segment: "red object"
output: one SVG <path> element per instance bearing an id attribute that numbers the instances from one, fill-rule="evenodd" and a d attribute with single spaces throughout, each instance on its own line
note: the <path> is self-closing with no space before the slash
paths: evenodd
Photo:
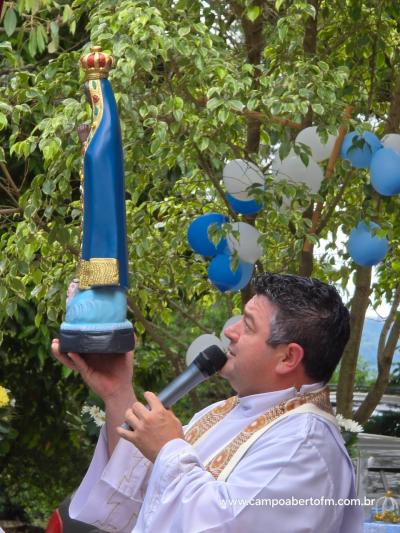
<path id="1" fill-rule="evenodd" d="M 57 508 L 52 514 L 49 520 L 45 533 L 63 533 L 63 523 L 59 512 Z"/>

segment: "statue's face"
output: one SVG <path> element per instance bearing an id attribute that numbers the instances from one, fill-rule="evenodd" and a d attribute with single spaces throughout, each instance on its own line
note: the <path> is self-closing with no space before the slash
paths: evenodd
<path id="1" fill-rule="evenodd" d="M 88 103 L 92 106 L 91 93 L 90 95 L 89 84 L 88 82 L 85 82 L 84 87 L 84 91 L 85 97 Z"/>

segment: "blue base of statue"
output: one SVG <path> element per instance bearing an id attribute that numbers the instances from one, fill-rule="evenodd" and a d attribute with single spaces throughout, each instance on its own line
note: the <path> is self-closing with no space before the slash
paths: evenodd
<path id="1" fill-rule="evenodd" d="M 117 287 L 100 287 L 84 290 L 78 290 L 74 296 L 68 301 L 67 306 L 66 318 L 60 328 L 60 348 L 61 352 L 92 353 L 102 353 L 106 354 L 119 353 L 124 353 L 133 349 L 135 345 L 133 325 L 126 318 L 127 305 L 125 291 Z"/>

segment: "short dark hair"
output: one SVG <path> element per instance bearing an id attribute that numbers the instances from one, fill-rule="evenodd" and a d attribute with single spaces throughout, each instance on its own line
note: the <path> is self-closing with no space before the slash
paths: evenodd
<path id="1" fill-rule="evenodd" d="M 270 324 L 270 335 L 267 341 L 267 345 L 274 346 L 296 342 L 304 349 L 303 365 L 306 373 L 313 380 L 326 382 L 330 379 L 343 353 L 344 348 L 350 336 L 350 326 L 349 313 L 335 287 L 314 278 L 308 278 L 296 275 L 269 273 L 265 273 L 257 276 L 254 281 L 255 294 L 265 295 L 272 304 L 276 307 L 277 311 Z"/>

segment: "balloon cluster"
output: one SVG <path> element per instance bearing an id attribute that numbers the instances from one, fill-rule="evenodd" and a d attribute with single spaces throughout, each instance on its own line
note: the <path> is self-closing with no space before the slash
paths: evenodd
<path id="1" fill-rule="evenodd" d="M 222 292 L 229 291 L 237 291 L 245 287 L 251 279 L 255 262 L 262 256 L 262 250 L 258 243 L 259 233 L 252 225 L 242 222 L 231 223 L 231 230 L 226 238 L 221 237 L 218 243 L 214 244 L 210 237 L 210 230 L 212 226 L 221 231 L 222 225 L 229 222 L 229 218 L 219 213 L 207 213 L 196 218 L 189 226 L 187 235 L 188 241 L 193 251 L 207 257 L 212 258 L 208 268 L 208 279 Z M 233 267 L 232 256 L 235 252 L 239 256 L 239 261 L 235 270 Z"/>
<path id="2" fill-rule="evenodd" d="M 276 180 L 280 181 L 284 179 L 296 185 L 305 184 L 313 194 L 318 193 L 324 176 L 322 169 L 318 163 L 319 163 L 329 158 L 333 149 L 335 142 L 335 136 L 329 135 L 325 143 L 320 138 L 315 125 L 304 129 L 298 134 L 295 140 L 296 145 L 307 146 L 311 153 L 307 166 L 300 157 L 293 149 L 289 152 L 288 156 L 282 159 L 277 155 L 273 161 L 271 167 L 272 173 Z"/>
<path id="3" fill-rule="evenodd" d="M 211 259 L 208 269 L 208 276 L 213 285 L 223 292 L 240 290 L 248 284 L 252 276 L 255 262 L 262 256 L 262 250 L 258 244 L 259 232 L 252 226 L 244 222 L 231 222 L 231 230 L 226 239 L 222 237 L 215 245 L 210 235 L 211 226 L 222 233 L 222 225 L 230 222 L 227 217 L 219 213 L 208 213 L 195 219 L 188 228 L 188 242 L 195 252 Z M 388 134 L 380 141 L 372 132 L 366 132 L 360 135 L 356 132 L 350 132 L 344 138 L 340 152 L 341 157 L 348 160 L 354 168 L 369 168 L 372 186 L 382 195 L 400 194 L 400 134 Z M 283 160 L 277 155 L 272 162 L 271 171 L 277 181 L 284 179 L 297 185 L 305 184 L 313 195 L 318 193 L 324 176 L 320 163 L 329 158 L 335 145 L 336 137 L 330 134 L 323 143 L 315 126 L 304 128 L 297 136 L 294 143 L 307 147 L 311 155 L 307 166 L 293 149 Z M 223 169 L 223 180 L 227 191 L 226 198 L 232 208 L 236 213 L 248 216 L 255 215 L 263 208 L 263 204 L 257 200 L 257 189 L 264 189 L 264 177 L 257 165 L 242 159 L 236 159 L 229 162 Z M 351 231 L 347 247 L 349 254 L 355 262 L 363 266 L 373 266 L 384 258 L 389 246 L 387 239 L 379 236 L 380 226 L 371 222 L 362 221 Z M 239 261 L 234 269 L 232 258 L 233 254 L 237 254 Z"/>
<path id="4" fill-rule="evenodd" d="M 227 217 L 219 213 L 207 213 L 197 218 L 190 224 L 187 235 L 189 244 L 194 251 L 206 257 L 212 258 L 208 268 L 208 277 L 212 284 L 222 292 L 229 291 L 237 291 L 245 287 L 250 281 L 252 277 L 255 263 L 262 255 L 262 250 L 258 243 L 259 233 L 252 225 L 244 222 L 230 222 Z M 263 208 L 263 204 L 257 201 L 253 194 L 255 189 L 264 187 L 264 177 L 260 169 L 253 163 L 240 159 L 236 159 L 229 162 L 223 169 L 223 180 L 228 192 L 226 197 L 233 211 L 239 214 L 252 215 L 257 213 Z M 210 237 L 210 230 L 212 226 L 222 233 L 221 228 L 224 223 L 230 223 L 231 229 L 226 239 L 222 237 L 215 245 Z M 237 254 L 239 260 L 237 265 L 233 260 L 233 254 Z"/>
<path id="5" fill-rule="evenodd" d="M 390 196 L 400 193 L 400 134 L 388 134 L 381 140 L 371 132 L 365 132 L 361 135 L 353 131 L 345 136 L 342 144 L 340 154 L 342 158 L 348 160 L 354 168 L 360 168 L 369 169 L 371 180 L 371 184 L 378 193 L 384 196 Z M 362 266 L 373 266 L 383 260 L 389 248 L 389 244 L 387 239 L 378 235 L 380 227 L 372 222 L 361 221 L 351 232 L 347 246 L 348 253 L 356 263 Z"/>

